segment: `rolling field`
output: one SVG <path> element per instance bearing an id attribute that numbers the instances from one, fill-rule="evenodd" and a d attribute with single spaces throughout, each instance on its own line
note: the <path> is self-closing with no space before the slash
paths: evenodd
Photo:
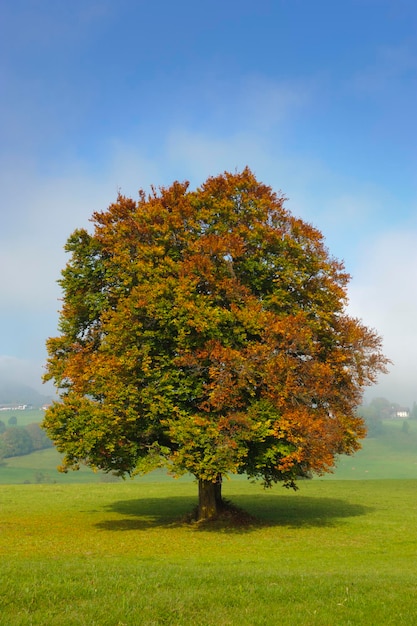
<path id="1" fill-rule="evenodd" d="M 362 449 L 350 457 L 340 457 L 335 473 L 327 477 L 345 480 L 384 479 L 417 479 L 417 421 L 408 419 L 405 423 L 406 427 L 404 431 L 404 420 L 388 421 L 383 423 L 383 433 L 375 438 L 366 438 L 362 443 Z"/>
<path id="2" fill-rule="evenodd" d="M 25 426 L 31 423 L 40 423 L 42 420 L 45 412 L 41 409 L 32 409 L 30 410 L 13 410 L 15 411 L 9 410 L 0 411 L 0 419 L 7 427 L 8 421 L 11 417 L 16 418 L 17 422 L 17 426 Z"/>
<path id="3" fill-rule="evenodd" d="M 416 624 L 417 480 L 303 481 L 297 494 L 278 487 L 267 491 L 242 479 L 224 482 L 225 496 L 260 520 L 248 526 L 232 527 L 219 523 L 208 526 L 184 523 L 182 519 L 196 502 L 196 484 L 185 480 L 163 482 L 74 485 L 0 485 L 1 514 L 0 525 L 1 580 L 0 626 L 38 626 L 206 625 L 266 625 L 311 626 Z"/>

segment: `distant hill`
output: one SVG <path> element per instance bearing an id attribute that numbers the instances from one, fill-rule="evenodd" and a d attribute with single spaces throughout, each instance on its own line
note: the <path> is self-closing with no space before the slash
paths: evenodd
<path id="1" fill-rule="evenodd" d="M 42 395 L 32 388 L 26 385 L 15 382 L 0 380 L 0 406 L 9 405 L 16 405 L 27 404 L 35 407 L 39 407 L 51 401 L 51 397 L 46 395 Z"/>

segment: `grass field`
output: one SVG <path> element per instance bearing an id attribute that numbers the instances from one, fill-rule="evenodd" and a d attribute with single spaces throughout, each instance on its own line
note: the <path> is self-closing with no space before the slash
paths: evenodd
<path id="1" fill-rule="evenodd" d="M 224 485 L 225 496 L 261 520 L 247 527 L 189 525 L 180 521 L 196 502 L 196 484 L 185 480 L 167 482 L 73 485 L 0 485 L 1 513 L 0 528 L 1 579 L 0 626 L 40 626 L 205 625 L 250 625 L 327 626 L 416 624 L 417 481 L 303 481 L 297 494 L 278 487 L 269 492 L 244 480 L 229 480 Z"/>
<path id="2" fill-rule="evenodd" d="M 335 473 L 329 477 L 343 480 L 350 479 L 356 480 L 371 479 L 387 479 L 391 478 L 400 479 L 417 479 L 417 420 L 406 420 L 406 430 L 404 430 L 404 420 L 388 421 L 383 423 L 383 432 L 379 437 L 366 439 L 362 442 L 363 448 L 351 457 L 340 457 Z"/>
<path id="3" fill-rule="evenodd" d="M 31 423 L 38 423 L 42 421 L 45 412 L 41 409 L 33 409 L 31 410 L 16 410 L 12 411 L 10 410 L 0 411 L 0 419 L 7 427 L 8 423 L 8 420 L 12 417 L 16 418 L 17 422 L 17 426 L 25 426 Z"/>
<path id="4" fill-rule="evenodd" d="M 268 492 L 238 476 L 224 483 L 225 496 L 260 520 L 250 526 L 233 528 L 219 524 L 206 527 L 181 522 L 196 503 L 197 488 L 190 476 L 176 481 L 159 471 L 134 481 L 104 483 L 110 479 L 86 469 L 61 475 L 56 470 L 60 457 L 54 448 L 7 460 L 0 470 L 0 564 L 1 591 L 0 626 L 41 626 L 205 625 L 250 625 L 327 626 L 416 624 L 417 490 L 417 423 L 409 421 L 405 432 L 403 422 L 386 422 L 382 436 L 366 439 L 362 450 L 353 457 L 341 458 L 335 474 L 300 483 L 300 492 L 289 492 L 278 486 Z"/>

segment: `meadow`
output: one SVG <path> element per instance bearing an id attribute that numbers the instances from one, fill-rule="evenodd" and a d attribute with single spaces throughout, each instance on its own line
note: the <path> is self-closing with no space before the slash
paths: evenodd
<path id="1" fill-rule="evenodd" d="M 186 523 L 186 516 L 197 503 L 197 486 L 189 476 L 175 481 L 161 472 L 123 482 L 105 483 L 103 477 L 85 470 L 67 475 L 58 474 L 51 464 L 60 459 L 54 449 L 9 460 L 0 473 L 25 470 L 34 483 L 35 470 L 52 478 L 35 484 L 0 484 L 0 573 L 1 577 L 0 626 L 61 626 L 250 625 L 327 626 L 416 624 L 417 492 L 417 423 L 410 423 L 406 432 L 401 422 L 389 422 L 379 438 L 365 440 L 363 450 L 353 457 L 341 459 L 334 476 L 300 482 L 297 493 L 276 486 L 269 491 L 238 476 L 224 482 L 224 496 L 253 516 L 254 521 L 238 526 L 224 521 L 206 525 Z M 23 473 L 14 475 L 17 483 L 24 477 Z"/>
<path id="2" fill-rule="evenodd" d="M 31 423 L 39 423 L 42 421 L 44 414 L 44 410 L 37 408 L 39 409 L 19 410 L 4 410 L 0 411 L 0 419 L 7 427 L 8 421 L 11 417 L 16 419 L 18 426 L 25 426 Z"/>
<path id="3" fill-rule="evenodd" d="M 334 474 L 328 474 L 328 478 L 347 480 L 384 479 L 417 479 L 417 420 L 396 420 L 383 422 L 383 430 L 379 436 L 368 438 L 362 441 L 362 449 L 352 456 L 343 456 L 339 458 Z"/>
<path id="4" fill-rule="evenodd" d="M 244 480 L 225 481 L 225 496 L 257 518 L 256 522 L 242 526 L 188 524 L 182 520 L 196 502 L 196 485 L 191 481 L 103 484 L 1 485 L 1 512 L 0 530 L 1 578 L 0 625 L 117 626 L 128 625 L 269 625 L 308 626 L 416 624 L 417 618 L 415 565 L 417 556 L 416 499 L 417 480 L 323 481 L 303 481 L 295 494 L 277 486 L 267 491 Z"/>

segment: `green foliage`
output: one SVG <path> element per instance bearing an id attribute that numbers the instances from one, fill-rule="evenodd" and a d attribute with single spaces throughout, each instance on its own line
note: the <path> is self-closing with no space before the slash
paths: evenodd
<path id="1" fill-rule="evenodd" d="M 367 432 L 367 437 L 373 438 L 382 436 L 384 433 L 384 429 L 383 420 L 389 419 L 394 408 L 394 405 L 386 399 L 381 397 L 373 399 L 368 405 L 363 405 L 358 408 L 358 413 L 365 421 Z"/>
<path id="2" fill-rule="evenodd" d="M 43 429 L 40 428 L 39 424 L 35 423 L 32 423 L 25 426 L 25 431 L 29 434 L 31 441 L 32 447 L 32 451 L 42 450 L 53 446 L 53 442 L 49 438 Z"/>
<path id="3" fill-rule="evenodd" d="M 12 415 L 8 420 L 8 425 L 11 426 L 16 426 L 18 422 L 17 419 L 16 415 Z"/>
<path id="4" fill-rule="evenodd" d="M 3 458 L 29 454 L 33 450 L 31 437 L 25 429 L 20 427 L 13 427 L 7 429 L 0 437 L 0 446 L 1 454 Z"/>
<path id="5" fill-rule="evenodd" d="M 26 455 L 32 452 L 54 446 L 53 443 L 37 423 L 29 424 L 24 427 L 18 427 L 14 426 L 7 428 L 0 436 L 0 456 L 3 458 Z"/>
<path id="6" fill-rule="evenodd" d="M 402 426 L 402 432 L 406 434 L 407 436 L 410 432 L 410 425 L 408 421 L 404 420 Z"/>
<path id="7" fill-rule="evenodd" d="M 359 413 L 364 418 L 367 430 L 367 437 L 379 437 L 384 434 L 384 425 L 382 420 L 376 417 L 366 417 L 366 412 L 361 410 Z"/>
<path id="8" fill-rule="evenodd" d="M 47 340 L 49 356 L 46 379 L 54 381 L 62 397 L 45 414 L 44 427 L 65 457 L 61 469 L 78 468 L 80 463 L 122 475 L 143 471 L 164 462 L 175 476 L 186 472 L 214 484 L 220 474 L 245 473 L 269 485 L 277 480 L 294 487 L 296 479 L 329 471 L 337 454 L 355 452 L 366 431 L 355 411 L 364 389 L 386 365 L 379 336 L 345 312 L 348 277 L 342 265 L 328 254 L 320 232 L 289 214 L 284 208 L 284 200 L 246 170 L 208 179 L 201 188 L 189 192 L 187 184 L 175 183 L 148 196 L 142 191 L 137 202 L 122 196 L 104 212 L 93 214 L 94 231 L 76 230 L 65 245 L 70 258 L 60 281 L 64 296 L 59 323 L 60 336 Z"/>
<path id="9" fill-rule="evenodd" d="M 4 433 L 6 429 L 6 425 L 1 419 L 0 421 L 0 435 Z"/>

